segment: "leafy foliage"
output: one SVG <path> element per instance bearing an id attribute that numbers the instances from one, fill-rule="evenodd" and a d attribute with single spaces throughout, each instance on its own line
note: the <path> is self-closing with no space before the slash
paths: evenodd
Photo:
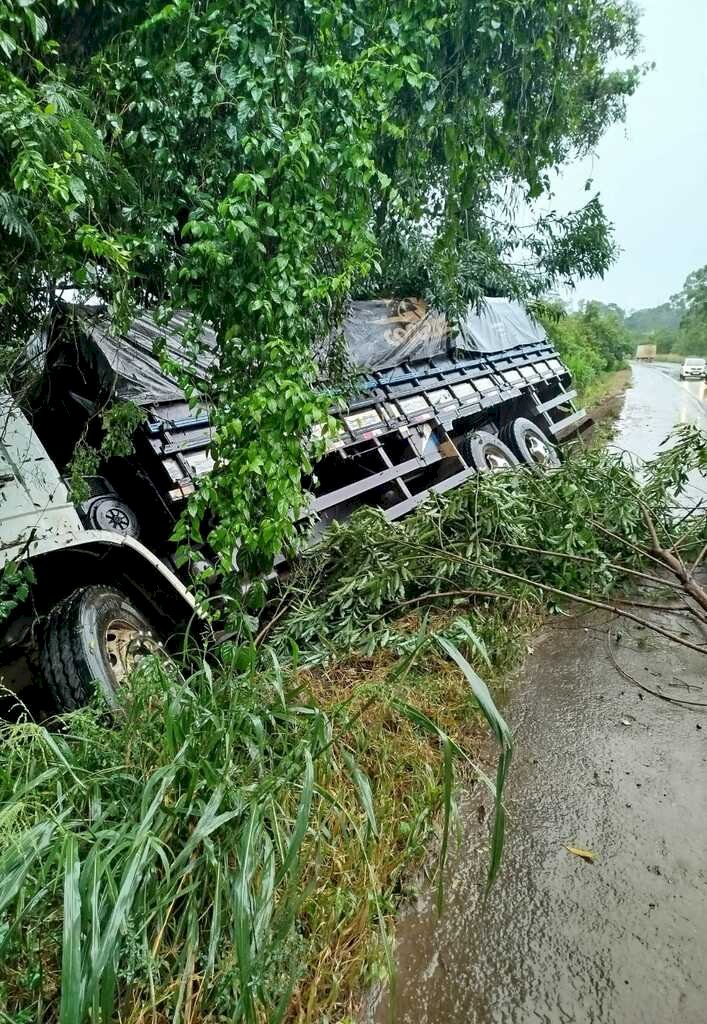
<path id="1" fill-rule="evenodd" d="M 85 501 L 89 494 L 89 488 L 85 478 L 98 473 L 101 461 L 116 456 L 127 456 L 133 452 L 133 439 L 136 428 L 146 415 L 145 411 L 130 401 L 112 403 L 100 411 L 102 434 L 99 446 L 95 447 L 87 442 L 84 435 L 76 446 L 68 468 L 69 489 L 74 502 Z"/>
<path id="2" fill-rule="evenodd" d="M 5 563 L 0 578 L 0 622 L 8 618 L 15 609 L 20 606 L 28 597 L 31 585 L 35 580 L 34 571 L 30 563 L 22 562 L 12 562 Z"/>
<path id="3" fill-rule="evenodd" d="M 101 455 L 106 458 L 114 456 L 128 456 L 133 450 L 133 435 L 138 426 L 146 417 L 145 411 L 130 401 L 115 402 L 101 412 L 101 417 L 104 434 L 101 444 Z"/>
<path id="4" fill-rule="evenodd" d="M 563 308 L 551 305 L 539 308 L 538 313 L 550 337 L 571 371 L 574 381 L 580 392 L 585 391 L 600 373 L 621 368 L 634 346 L 634 342 L 624 324 L 619 312 L 598 303 L 590 302 L 578 313 L 566 314 Z"/>
<path id="5" fill-rule="evenodd" d="M 666 542 L 681 539 L 682 557 L 696 556 L 707 538 L 707 516 L 703 510 L 684 522 L 674 516 L 675 502 L 684 491 L 690 471 L 707 477 L 707 440 L 698 428 L 682 427 L 656 459 L 642 466 L 641 480 L 624 457 L 601 450 L 586 452 L 569 459 L 549 476 L 526 471 L 480 475 L 442 499 L 430 499 L 419 514 L 391 524 L 377 510 L 362 510 L 346 525 L 331 530 L 325 543 L 303 557 L 301 576 L 290 585 L 291 609 L 277 627 L 277 639 L 283 652 L 293 640 L 313 659 L 322 660 L 353 648 L 372 653 L 379 645 L 404 653 L 413 641 L 406 630 L 394 623 L 412 609 L 431 606 L 445 608 L 477 602 L 469 620 L 474 634 L 484 637 L 489 601 L 515 615 L 514 608 L 557 605 L 552 591 L 605 598 L 643 565 L 651 541 L 644 514 L 648 510 Z"/>
<path id="6" fill-rule="evenodd" d="M 59 284 L 67 280 L 103 295 L 120 318 L 134 302 L 186 307 L 214 324 L 218 338 L 218 366 L 199 400 L 208 402 L 216 428 L 216 469 L 192 501 L 182 538 L 205 532 L 229 573 L 234 549 L 244 571 L 257 573 L 293 536 L 293 515 L 303 501 L 300 481 L 318 451 L 311 428 L 325 421 L 332 394 L 313 395 L 315 346 L 331 334 L 351 294 L 412 285 L 452 311 L 481 292 L 532 295 L 544 284 L 604 270 L 614 248 L 598 200 L 565 220 L 533 214 L 533 202 L 549 189 L 548 170 L 593 147 L 607 125 L 619 118 L 641 75 L 633 60 L 638 45 L 635 9 L 625 0 L 581 0 L 568 6 L 549 0 L 486 0 L 482 3 L 292 3 L 286 0 L 110 3 L 77 0 L 65 5 L 23 4 L 17 17 L 3 4 L 10 65 L 1 71 L 2 239 L 8 255 L 0 282 L 3 336 L 23 340 L 39 324 Z M 522 250 L 527 265 L 519 272 L 511 265 Z M 530 228 L 514 227 L 529 212 Z"/>
<path id="7" fill-rule="evenodd" d="M 124 169 L 105 147 L 103 135 L 93 124 L 93 111 L 86 95 L 71 80 L 70 70 L 56 64 L 57 45 L 47 37 L 49 12 L 33 0 L 16 4 L 0 3 L 0 47 L 9 59 L 0 64 L 0 242 L 4 251 L 0 267 L 0 325 L 3 335 L 2 370 L 7 370 L 21 345 L 40 328 L 54 300 L 58 286 L 68 281 L 97 288 L 105 275 L 111 276 L 111 295 L 119 302 L 129 255 L 115 217 L 111 215 L 116 195 L 127 194 L 132 186 Z"/>

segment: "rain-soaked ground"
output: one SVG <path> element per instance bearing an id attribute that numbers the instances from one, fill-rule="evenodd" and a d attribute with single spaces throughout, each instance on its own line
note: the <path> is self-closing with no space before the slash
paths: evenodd
<path id="1" fill-rule="evenodd" d="M 707 703 L 707 658 L 664 641 L 645 628 L 598 613 L 558 620 L 536 641 L 518 682 L 512 686 L 504 712 L 515 734 L 517 752 L 506 797 L 510 820 L 501 875 L 485 906 L 482 901 L 487 835 L 479 821 L 490 814 L 489 797 L 477 785 L 463 798 L 463 840 L 451 858 L 444 913 L 440 919 L 431 900 L 423 898 L 400 919 L 397 934 L 397 995 L 393 1012 L 396 1024 L 668 1024 L 706 1024 L 707 1008 L 707 708 L 667 703 L 637 688 L 631 677 L 674 698 Z M 650 455 L 676 422 L 690 422 L 707 427 L 704 383 L 679 383 L 676 367 L 636 366 L 615 441 L 643 458 Z M 389 994 L 384 993 L 366 1019 L 382 1024 L 390 1020 Z M 677 630 L 688 629 L 685 617 L 661 614 L 661 624 Z M 569 853 L 566 845 L 589 849 L 596 857 L 593 865 Z"/>

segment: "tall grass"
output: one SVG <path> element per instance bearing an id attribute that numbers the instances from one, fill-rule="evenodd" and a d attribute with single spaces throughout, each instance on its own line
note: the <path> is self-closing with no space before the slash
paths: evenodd
<path id="1" fill-rule="evenodd" d="M 330 696 L 314 699 L 315 677 L 278 666 L 237 671 L 240 652 L 222 652 L 220 665 L 210 659 L 187 677 L 166 660 L 146 660 L 127 688 L 117 721 L 97 707 L 69 716 L 59 732 L 28 723 L 4 727 L 0 739 L 0 1013 L 7 1021 L 54 1020 L 62 1022 L 234 1020 L 250 1023 L 288 1019 L 324 1020 L 327 1012 L 349 1006 L 357 983 L 388 950 L 388 923 L 405 867 L 420 861 L 438 810 L 448 835 L 455 756 L 465 756 L 454 717 L 417 694 L 412 657 L 404 665 L 380 663 L 375 686 L 338 687 Z M 447 700 L 453 693 L 460 722 L 473 715 L 473 692 L 464 693 L 459 681 L 440 687 Z"/>
<path id="2" fill-rule="evenodd" d="M 235 1020 L 256 1021 L 267 1006 L 268 1021 L 282 1019 L 302 963 L 307 938 L 292 927 L 302 899 L 303 844 L 312 858 L 320 855 L 311 822 L 333 808 L 326 784 L 333 771 L 346 771 L 331 746 L 332 722 L 320 709 L 297 702 L 295 694 L 255 691 L 249 678 L 231 677 L 227 686 L 206 667 L 186 679 L 164 662 L 152 659 L 132 686 L 117 729 L 94 710 L 73 716 L 64 736 L 29 725 L 6 728 L 2 761 L 2 834 L 0 914 L 4 963 L 15 962 L 15 974 L 4 979 L 7 1004 L 27 1005 L 29 969 L 39 1018 L 57 1004 L 61 1023 L 140 1016 L 142 1006 L 176 1020 L 198 1019 L 206 1008 Z M 61 958 L 54 945 L 61 934 Z"/>

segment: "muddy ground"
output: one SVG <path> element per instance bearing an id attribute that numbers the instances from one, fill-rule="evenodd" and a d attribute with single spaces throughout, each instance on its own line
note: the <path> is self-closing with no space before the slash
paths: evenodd
<path id="1" fill-rule="evenodd" d="M 402 917 L 397 932 L 397 991 L 393 1019 L 400 1024 L 519 1024 L 530 1022 L 593 1024 L 705 1024 L 707 1012 L 707 707 L 667 702 L 640 689 L 637 682 L 672 699 L 707 704 L 707 659 L 602 612 L 556 619 L 535 642 L 519 680 L 510 686 L 504 712 L 516 736 L 517 752 L 508 790 L 509 829 L 501 877 L 484 906 L 483 891 L 489 802 L 478 786 L 462 796 L 462 845 L 451 855 L 445 909 L 441 919 L 426 896 Z M 679 383 L 676 366 L 636 366 L 613 443 L 644 457 L 652 454 L 675 423 L 692 422 L 707 428 L 704 383 Z M 390 1019 L 390 996 L 386 991 L 363 1017 L 382 1024 Z M 688 630 L 685 616 L 660 613 L 662 625 Z M 567 846 L 585 848 L 596 856 L 592 864 L 568 852 Z"/>

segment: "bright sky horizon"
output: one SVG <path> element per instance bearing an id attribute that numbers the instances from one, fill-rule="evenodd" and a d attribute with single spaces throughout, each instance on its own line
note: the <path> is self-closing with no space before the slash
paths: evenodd
<path id="1" fill-rule="evenodd" d="M 604 278 L 580 282 L 569 297 L 571 302 L 594 299 L 632 309 L 659 305 L 681 289 L 687 275 L 707 262 L 707 0 L 640 0 L 643 52 L 639 59 L 657 65 L 643 79 L 635 95 L 629 100 L 625 123 L 614 125 L 600 142 L 595 155 L 564 169 L 556 184 L 556 207 L 563 211 L 578 207 L 590 196 L 599 191 L 607 216 L 614 224 L 616 240 L 623 252 Z M 592 189 L 585 194 L 584 183 L 591 177 Z"/>

